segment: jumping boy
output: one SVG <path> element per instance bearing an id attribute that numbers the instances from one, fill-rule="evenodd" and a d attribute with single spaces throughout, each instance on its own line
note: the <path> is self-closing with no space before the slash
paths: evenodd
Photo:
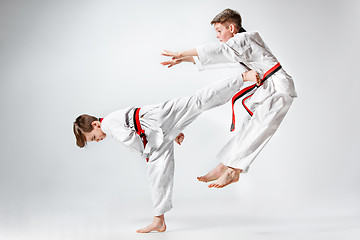
<path id="1" fill-rule="evenodd" d="M 171 67 L 182 62 L 192 62 L 196 64 L 200 70 L 217 67 L 215 66 L 219 64 L 232 64 L 237 63 L 237 67 L 241 66 L 248 70 L 253 69 L 261 75 L 261 82 L 260 86 L 254 85 L 244 88 L 232 97 L 233 111 L 233 119 L 231 127 L 232 132 L 235 127 L 234 102 L 239 99 L 242 99 L 242 103 L 248 114 L 244 121 L 241 129 L 223 148 L 217 156 L 221 162 L 218 166 L 207 174 L 198 178 L 199 181 L 208 182 L 216 180 L 216 181 L 207 186 L 212 187 L 221 188 L 238 181 L 241 172 L 247 172 L 252 162 L 273 135 L 285 116 L 295 97 L 297 96 L 292 78 L 285 71 L 257 32 L 246 32 L 242 25 L 241 17 L 239 13 L 230 9 L 225 9 L 214 18 L 211 22 L 216 31 L 216 36 L 221 42 L 202 46 L 187 51 L 179 52 L 173 52 L 165 50 L 161 55 L 172 57 L 171 61 L 166 61 L 161 64 Z"/>
<path id="2" fill-rule="evenodd" d="M 235 76 L 211 85 L 202 89 L 192 96 L 170 100 L 159 104 L 140 107 L 131 107 L 113 112 L 103 118 L 98 118 L 84 114 L 79 116 L 74 122 L 73 127 L 77 145 L 82 148 L 89 142 L 95 141 L 98 142 L 110 136 L 121 142 L 128 147 L 141 153 L 142 157 L 146 160 L 147 169 L 147 173 L 154 210 L 154 218 L 151 224 L 136 231 L 142 233 L 154 231 L 164 232 L 166 229 L 164 214 L 172 208 L 172 202 L 171 202 L 173 183 L 174 169 L 174 154 L 173 139 L 180 145 L 184 139 L 184 135 L 180 132 L 199 116 L 202 112 L 221 105 L 229 101 L 234 94 L 240 89 L 244 81 L 251 81 L 259 83 L 259 79 L 255 71 L 250 71 L 240 76 Z"/>

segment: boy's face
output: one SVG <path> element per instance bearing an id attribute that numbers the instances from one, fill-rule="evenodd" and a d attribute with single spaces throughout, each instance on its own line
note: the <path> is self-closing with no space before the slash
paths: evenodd
<path id="1" fill-rule="evenodd" d="M 90 132 L 84 133 L 84 134 L 86 138 L 87 142 L 91 142 L 94 141 L 98 142 L 102 140 L 106 137 L 106 135 L 101 129 L 101 123 L 98 121 L 93 121 L 91 125 L 93 126 L 93 130 Z"/>
<path id="2" fill-rule="evenodd" d="M 214 26 L 216 32 L 216 36 L 220 41 L 221 42 L 226 42 L 235 35 L 235 28 L 233 24 L 231 24 L 228 26 L 224 25 L 220 23 L 215 23 Z"/>

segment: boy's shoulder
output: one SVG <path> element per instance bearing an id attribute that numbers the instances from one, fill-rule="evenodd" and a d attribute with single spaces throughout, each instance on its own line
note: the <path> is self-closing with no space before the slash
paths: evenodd
<path id="1" fill-rule="evenodd" d="M 233 38 L 235 42 L 243 42 L 248 43 L 253 42 L 262 43 L 264 42 L 262 38 L 259 33 L 260 32 L 253 31 L 251 32 L 247 32 L 237 33 Z"/>
<path id="2" fill-rule="evenodd" d="M 129 107 L 129 108 L 122 109 L 114 111 L 105 116 L 102 121 L 102 126 L 100 127 L 104 130 L 109 131 L 113 130 L 113 129 L 125 124 L 127 120 L 127 115 L 133 107 Z"/>
<path id="3" fill-rule="evenodd" d="M 237 33 L 235 36 L 235 37 L 240 38 L 247 38 L 256 37 L 260 37 L 260 36 L 259 32 L 255 31 L 250 31 L 252 32 L 245 32 Z"/>

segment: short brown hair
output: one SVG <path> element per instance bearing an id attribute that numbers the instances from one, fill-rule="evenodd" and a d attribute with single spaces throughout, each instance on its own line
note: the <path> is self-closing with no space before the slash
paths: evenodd
<path id="1" fill-rule="evenodd" d="M 73 124 L 73 129 L 76 139 L 76 144 L 81 148 L 83 148 L 87 143 L 86 138 L 84 134 L 84 132 L 90 132 L 93 130 L 93 126 L 91 125 L 93 121 L 98 121 L 98 118 L 85 114 L 83 114 L 76 118 L 76 119 L 74 123 Z"/>
<path id="2" fill-rule="evenodd" d="M 220 23 L 226 25 L 228 25 L 233 24 L 239 32 L 245 32 L 245 29 L 242 28 L 242 20 L 240 15 L 237 11 L 230 9 L 226 9 L 222 11 L 222 12 L 215 16 L 215 18 L 211 21 L 211 25 L 212 25 L 216 23 Z"/>

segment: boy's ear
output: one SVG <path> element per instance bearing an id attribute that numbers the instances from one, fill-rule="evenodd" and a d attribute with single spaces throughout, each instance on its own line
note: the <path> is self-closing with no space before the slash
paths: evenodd
<path id="1" fill-rule="evenodd" d="M 92 127 L 94 128 L 100 125 L 100 122 L 98 121 L 93 121 L 91 124 Z"/>
<path id="2" fill-rule="evenodd" d="M 234 34 L 235 34 L 235 30 L 236 30 L 235 26 L 232 24 L 230 24 L 229 27 L 230 32 Z"/>

